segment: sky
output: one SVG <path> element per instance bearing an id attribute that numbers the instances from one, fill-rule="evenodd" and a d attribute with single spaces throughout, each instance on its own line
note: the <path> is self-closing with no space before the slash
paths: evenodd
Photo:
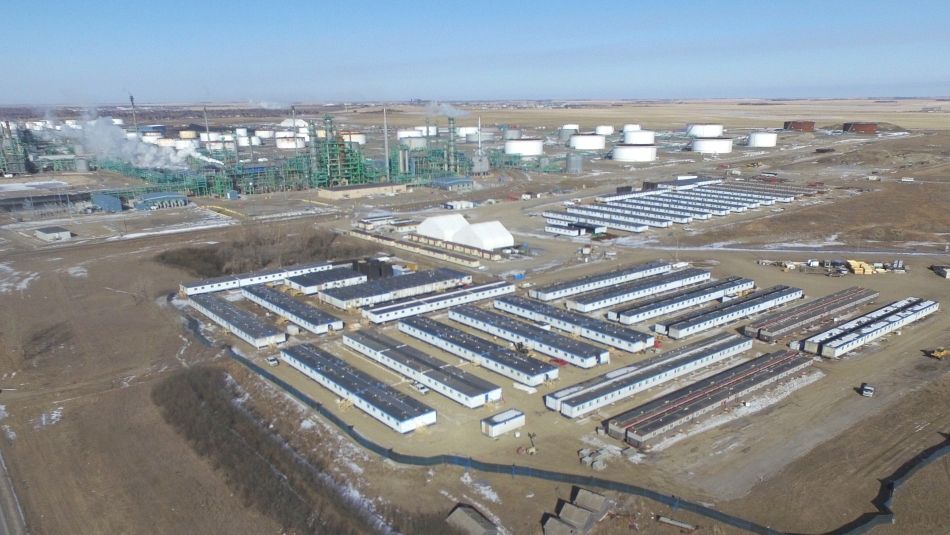
<path id="1" fill-rule="evenodd" d="M 47 105 L 94 105 L 125 102 L 130 91 L 140 103 L 201 102 L 253 102 L 283 106 L 295 102 L 351 102 L 387 100 L 789 98 L 817 97 L 950 96 L 950 1 L 664 1 L 510 0 L 429 1 L 287 0 L 177 1 L 50 0 L 8 3 L 3 10 L 5 52 L 0 55 L 0 104 Z"/>

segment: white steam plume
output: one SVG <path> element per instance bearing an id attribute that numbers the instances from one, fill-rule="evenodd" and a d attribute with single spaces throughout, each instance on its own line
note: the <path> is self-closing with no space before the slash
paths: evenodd
<path id="1" fill-rule="evenodd" d="M 439 116 L 444 116 L 454 118 L 461 117 L 469 114 L 465 111 L 446 103 L 431 102 L 426 106 L 425 111 L 426 115 L 430 117 Z"/>

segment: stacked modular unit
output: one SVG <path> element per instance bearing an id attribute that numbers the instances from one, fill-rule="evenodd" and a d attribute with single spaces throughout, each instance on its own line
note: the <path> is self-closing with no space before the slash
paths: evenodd
<path id="1" fill-rule="evenodd" d="M 537 386 L 557 378 L 560 372 L 556 366 L 511 351 L 455 328 L 425 317 L 417 316 L 403 319 L 398 323 L 400 331 L 463 358 L 477 363 L 481 366 L 528 386 Z"/>
<path id="2" fill-rule="evenodd" d="M 557 411 L 570 418 L 582 417 L 604 406 L 621 401 L 639 392 L 665 383 L 683 375 L 747 351 L 752 347 L 752 340 L 735 334 L 721 334 L 648 359 L 637 364 L 618 369 L 549 394 L 545 395 L 545 404 L 549 409 Z"/>
<path id="3" fill-rule="evenodd" d="M 343 330 L 344 324 L 342 320 L 310 305 L 299 301 L 281 292 L 263 285 L 255 285 L 242 288 L 241 292 L 245 298 L 311 332 L 318 334 L 324 334 L 332 330 Z"/>
<path id="4" fill-rule="evenodd" d="M 470 275 L 452 269 L 441 268 L 433 270 L 418 272 L 400 276 L 381 279 L 351 286 L 327 289 L 318 293 L 319 299 L 332 305 L 345 310 L 374 304 L 455 287 L 471 283 L 472 279 Z"/>
<path id="5" fill-rule="evenodd" d="M 413 347 L 387 336 L 369 331 L 362 331 L 344 334 L 343 341 L 345 345 L 408 378 L 424 385 L 469 408 L 475 408 L 501 400 L 502 388 L 431 356 Z"/>
<path id="6" fill-rule="evenodd" d="M 804 294 L 801 289 L 777 285 L 767 289 L 755 292 L 744 297 L 730 301 L 709 309 L 686 314 L 661 323 L 657 323 L 654 328 L 657 332 L 664 333 L 671 338 L 678 339 L 748 317 L 760 312 L 774 308 L 791 301 L 802 298 Z"/>
<path id="7" fill-rule="evenodd" d="M 259 349 L 265 347 L 282 343 L 286 340 L 286 335 L 272 325 L 264 322 L 253 314 L 238 308 L 229 302 L 214 295 L 202 294 L 197 294 L 189 296 L 189 304 L 194 308 L 239 338 Z"/>
<path id="8" fill-rule="evenodd" d="M 530 349 L 567 362 L 582 368 L 591 368 L 597 365 L 609 363 L 609 352 L 605 349 L 552 332 L 522 321 L 494 312 L 468 305 L 454 308 L 449 311 L 449 318 L 514 343 L 520 343 Z"/>
<path id="9" fill-rule="evenodd" d="M 655 344 L 655 338 L 651 335 L 618 326 L 574 312 L 557 308 L 548 304 L 516 296 L 504 296 L 493 301 L 495 308 L 538 322 L 549 324 L 555 328 L 599 342 L 609 346 L 633 353 L 641 351 Z"/>
<path id="10" fill-rule="evenodd" d="M 655 261 L 636 265 L 621 269 L 557 283 L 529 290 L 529 296 L 542 301 L 548 301 L 612 286 L 621 283 L 669 272 L 672 270 L 672 264 L 667 262 Z"/>
<path id="11" fill-rule="evenodd" d="M 691 268 L 660 275 L 652 276 L 632 282 L 616 285 L 612 287 L 570 298 L 565 303 L 567 308 L 581 312 L 590 312 L 611 306 L 631 301 L 656 294 L 709 280 L 711 275 L 708 271 Z"/>
<path id="12" fill-rule="evenodd" d="M 798 306 L 769 315 L 744 327 L 743 332 L 748 336 L 768 342 L 773 342 L 777 339 L 792 332 L 812 325 L 816 325 L 822 321 L 857 307 L 878 297 L 879 293 L 875 291 L 858 287 L 851 287 Z"/>
<path id="13" fill-rule="evenodd" d="M 752 290 L 754 286 L 754 280 L 737 277 L 729 277 L 725 279 L 705 283 L 698 286 L 654 298 L 629 307 L 607 312 L 607 318 L 628 325 L 634 324 L 691 307 L 701 305 L 724 297 L 736 295 L 742 292 Z"/>
<path id="14" fill-rule="evenodd" d="M 342 360 L 311 344 L 303 344 L 282 349 L 280 353 L 282 360 L 331 391 L 389 427 L 401 433 L 406 433 L 436 423 L 436 414 L 435 410 L 379 381 Z"/>
<path id="15" fill-rule="evenodd" d="M 408 298 L 386 303 L 382 303 L 362 309 L 362 316 L 376 324 L 444 309 L 452 306 L 475 302 L 481 300 L 515 292 L 515 286 L 505 281 L 495 281 L 488 283 L 475 285 L 430 295 Z"/>

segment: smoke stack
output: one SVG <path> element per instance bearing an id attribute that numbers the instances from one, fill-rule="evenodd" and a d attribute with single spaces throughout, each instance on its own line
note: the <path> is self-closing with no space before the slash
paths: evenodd
<path id="1" fill-rule="evenodd" d="M 456 131 L 455 126 L 455 119 L 452 117 L 448 117 L 448 153 L 447 157 L 448 165 L 448 170 L 457 173 L 457 166 L 455 161 L 456 157 L 455 144 Z"/>

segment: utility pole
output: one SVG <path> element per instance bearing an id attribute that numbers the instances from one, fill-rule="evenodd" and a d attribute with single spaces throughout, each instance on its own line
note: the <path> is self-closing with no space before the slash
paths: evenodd
<path id="1" fill-rule="evenodd" d="M 383 119 L 384 141 L 384 147 L 386 167 L 386 181 L 391 183 L 390 166 L 390 157 L 388 135 L 387 111 L 384 106 L 383 111 Z"/>

